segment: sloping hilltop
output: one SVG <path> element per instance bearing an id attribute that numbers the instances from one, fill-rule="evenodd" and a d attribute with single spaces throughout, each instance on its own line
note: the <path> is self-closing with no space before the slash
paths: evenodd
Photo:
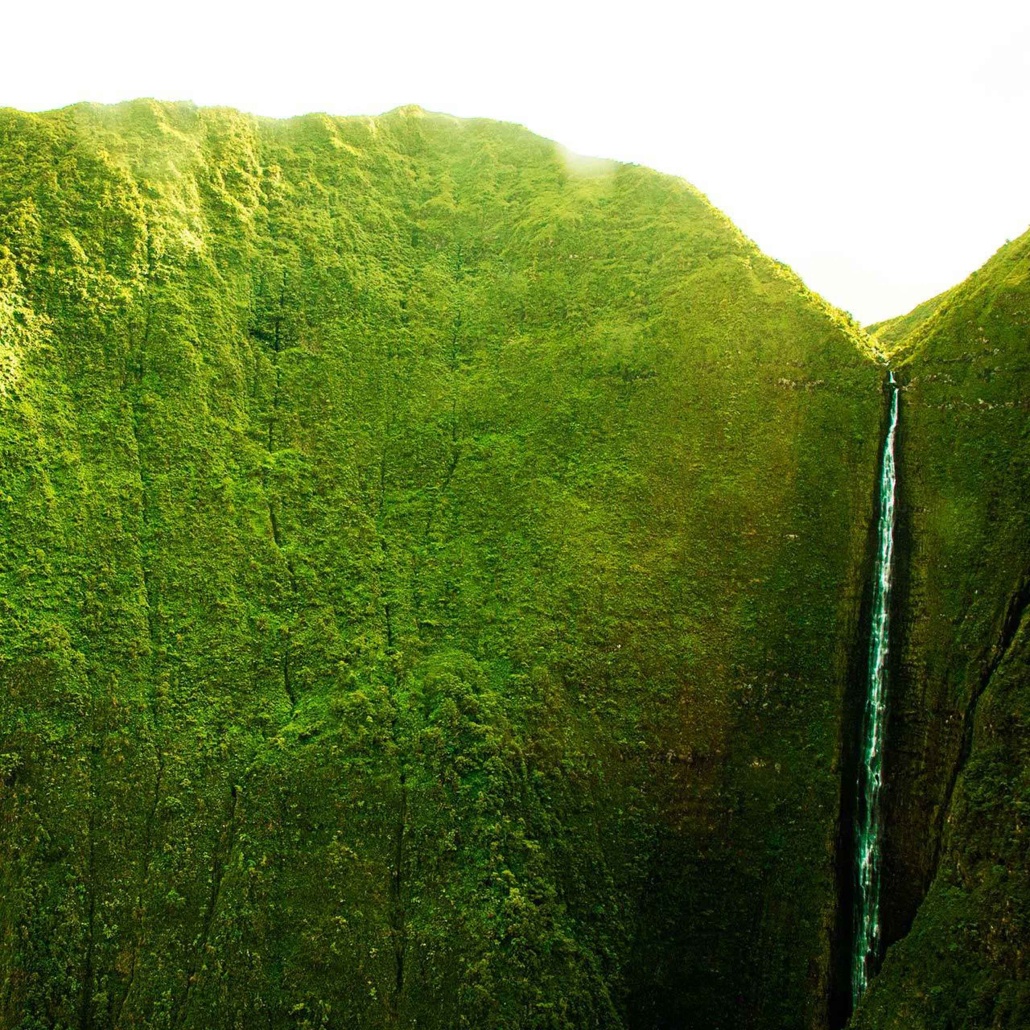
<path id="1" fill-rule="evenodd" d="M 853 327 L 762 254 L 686 183 L 641 168 L 575 159 L 518 127 L 400 110 L 379 118 L 260 120 L 231 111 L 144 102 L 0 117 L 0 1025 L 21 1028 L 350 1028 L 823 1027 L 827 1018 L 840 899 L 837 842 L 846 692 L 865 659 L 860 612 L 867 593 L 885 379 Z M 999 373 L 962 410 L 911 426 L 909 447 L 940 418 L 1010 426 L 1023 412 L 992 406 L 1009 380 Z M 992 450 L 962 465 L 970 491 Z M 995 587 L 1001 566 L 984 561 L 976 582 Z M 1002 518 L 1015 494 L 979 498 Z M 941 509 L 961 528 L 973 515 L 950 503 Z M 1000 686 L 980 700 L 977 734 L 985 721 Z M 976 597 L 947 602 L 979 617 Z"/>
<path id="2" fill-rule="evenodd" d="M 900 500 L 896 654 L 885 770 L 885 914 L 889 941 L 911 930 L 890 952 L 854 1024 L 859 1028 L 1030 1027 L 1030 630 L 1027 605 L 1030 600 L 1030 439 L 1028 433 L 1030 350 L 1030 232 L 1005 246 L 965 283 L 876 331 L 894 350 L 903 393 L 898 462 Z"/>

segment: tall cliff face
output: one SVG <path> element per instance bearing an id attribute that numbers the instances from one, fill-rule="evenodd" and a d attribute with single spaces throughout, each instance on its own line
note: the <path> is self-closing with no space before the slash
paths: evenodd
<path id="1" fill-rule="evenodd" d="M 1030 937 L 1030 858 L 1026 822 L 1030 783 L 1030 690 L 1027 607 L 1030 596 L 1030 449 L 1027 432 L 1030 325 L 1030 233 L 1005 246 L 969 280 L 914 312 L 876 330 L 895 348 L 904 389 L 899 454 L 899 585 L 886 766 L 885 914 L 888 941 L 897 940 L 854 1023 L 855 1027 L 1009 1027 L 1030 1025 L 1027 942 Z"/>
<path id="2" fill-rule="evenodd" d="M 821 1026 L 828 988 L 843 695 L 865 581 L 882 408 L 881 373 L 860 351 L 853 331 L 683 183 L 636 167 L 578 161 L 516 127 L 400 111 L 378 118 L 260 121 L 229 111 L 141 102 L 0 119 L 0 1025 L 23 1027 L 750 1027 Z"/>

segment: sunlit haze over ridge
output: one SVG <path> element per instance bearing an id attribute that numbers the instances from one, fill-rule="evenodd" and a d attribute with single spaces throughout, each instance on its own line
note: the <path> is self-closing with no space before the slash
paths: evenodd
<path id="1" fill-rule="evenodd" d="M 406 103 L 452 114 L 515 121 L 577 152 L 647 165 L 690 180 L 768 253 L 792 266 L 810 287 L 866 323 L 901 313 L 962 279 L 1029 224 L 1030 3 L 990 0 L 978 4 L 939 2 L 665 4 L 644 0 L 630 5 L 542 2 L 485 5 L 471 2 L 324 6 L 304 0 L 289 4 L 181 2 L 146 6 L 120 1 L 88 5 L 56 3 L 34 10 L 23 4 L 4 12 L 5 60 L 0 66 L 0 106 L 39 111 L 83 101 L 110 103 L 142 96 L 228 106 L 279 118 L 317 110 L 337 114 L 377 114 Z"/>

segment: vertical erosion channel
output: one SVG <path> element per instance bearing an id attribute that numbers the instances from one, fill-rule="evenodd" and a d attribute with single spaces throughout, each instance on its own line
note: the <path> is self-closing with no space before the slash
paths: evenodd
<path id="1" fill-rule="evenodd" d="M 867 678 L 857 773 L 857 801 L 855 811 L 855 926 L 851 980 L 853 1004 L 857 1004 L 876 968 L 880 955 L 880 871 L 881 849 L 880 802 L 886 710 L 887 662 L 889 649 L 891 580 L 893 571 L 896 481 L 895 442 L 899 410 L 899 391 L 892 371 L 889 375 L 890 397 L 889 426 L 883 448 L 878 496 L 877 554 L 875 563 Z"/>

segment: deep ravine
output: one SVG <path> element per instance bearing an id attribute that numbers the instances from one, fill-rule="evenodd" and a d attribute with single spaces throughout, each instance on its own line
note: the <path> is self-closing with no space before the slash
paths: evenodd
<path id="1" fill-rule="evenodd" d="M 883 449 L 878 496 L 877 554 L 874 572 L 873 599 L 866 691 L 861 729 L 860 759 L 858 767 L 855 839 L 856 912 L 852 962 L 852 1001 L 857 1005 L 880 958 L 880 888 L 881 842 L 880 803 L 886 710 L 887 662 L 890 643 L 890 600 L 893 568 L 896 488 L 895 443 L 899 411 L 899 391 L 893 372 L 888 376 L 891 392 L 889 426 Z"/>

